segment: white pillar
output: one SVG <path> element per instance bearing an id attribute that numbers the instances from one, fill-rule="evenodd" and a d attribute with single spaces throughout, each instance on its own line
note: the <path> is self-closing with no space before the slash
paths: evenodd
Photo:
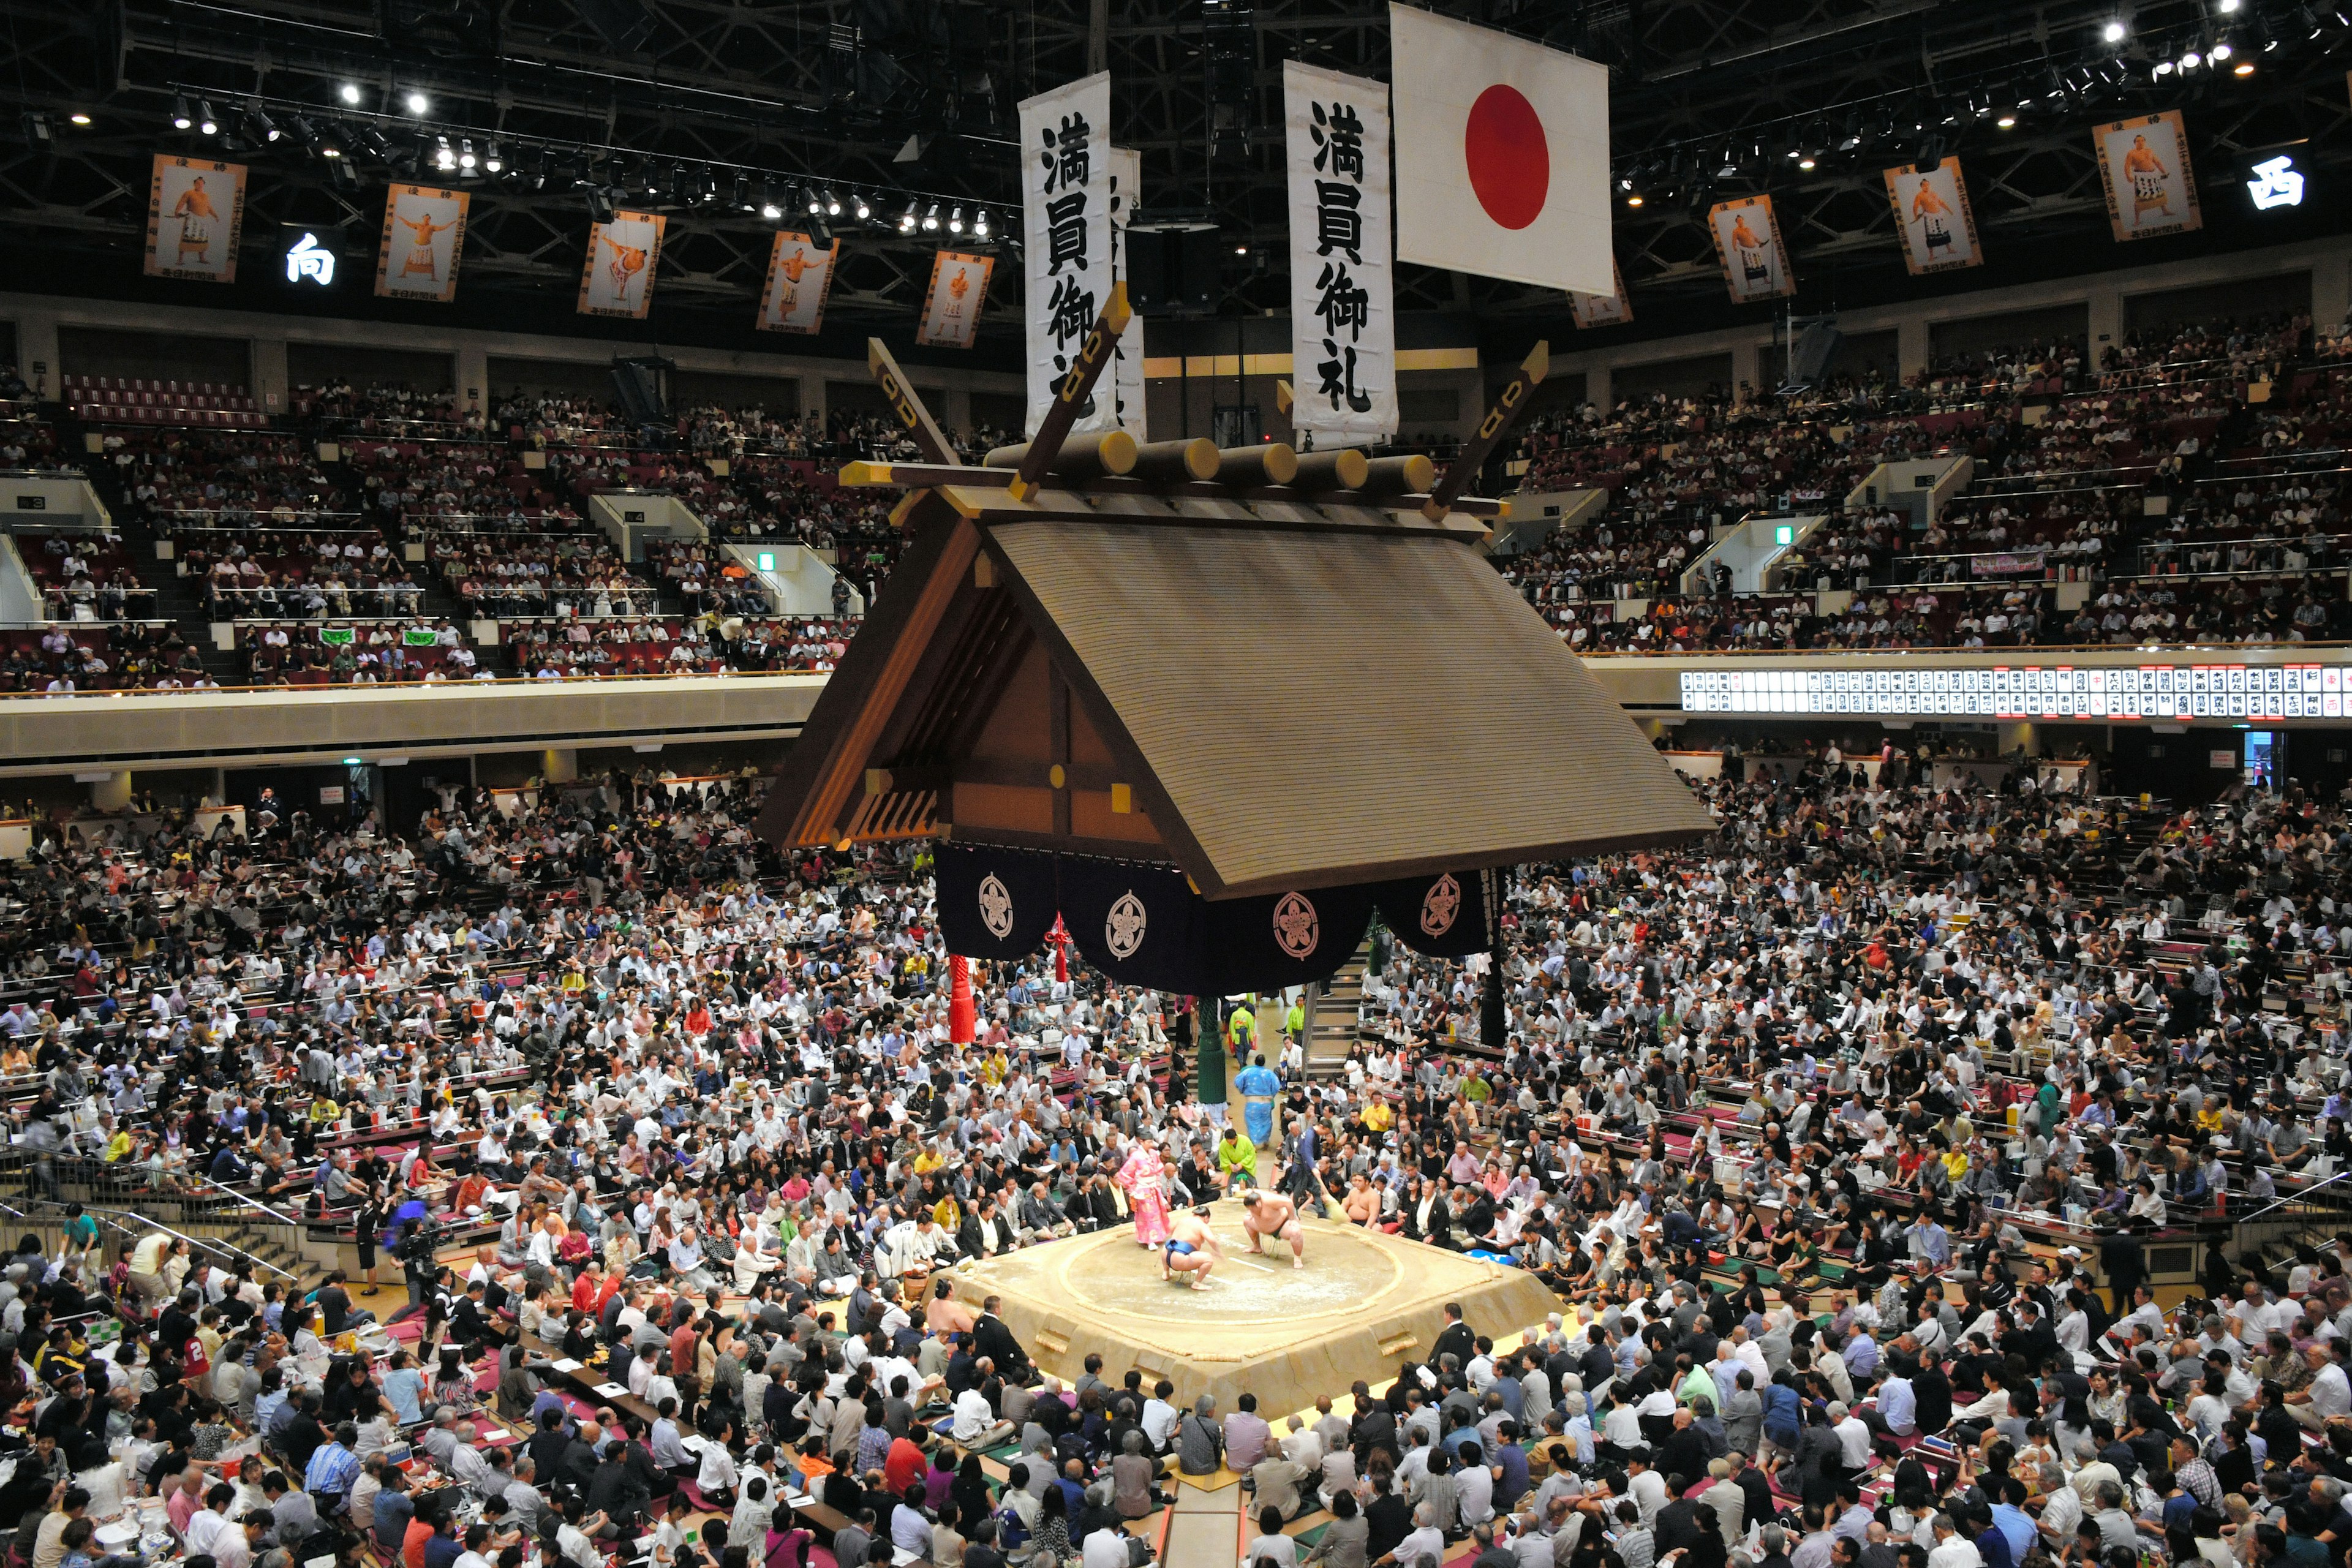
<path id="1" fill-rule="evenodd" d="M 1906 314 L 1897 324 L 1898 374 L 1906 380 L 1923 374 L 1927 370 L 1931 355 L 1931 334 L 1928 321 L 1915 314 Z"/>
<path id="2" fill-rule="evenodd" d="M 2120 344 L 2126 331 L 2123 295 L 2119 289 L 2110 286 L 2095 289 L 2087 301 L 2090 361 L 2093 367 L 2097 364 L 2104 350 L 2112 344 Z"/>
<path id="3" fill-rule="evenodd" d="M 91 805 L 95 810 L 103 811 L 120 811 L 129 805 L 131 792 L 131 774 L 127 769 L 108 774 L 103 781 L 91 783 L 89 786 Z"/>
<path id="4" fill-rule="evenodd" d="M 1760 344 L 1751 341 L 1734 344 L 1731 351 L 1731 377 L 1735 400 L 1738 398 L 1739 389 L 1744 385 L 1753 394 L 1760 394 L 1764 389 L 1760 384 Z"/>
<path id="5" fill-rule="evenodd" d="M 2342 322 L 2352 309 L 2352 257 L 2339 253 L 2323 258 L 2314 264 L 2312 284 L 2312 317 L 2315 328 L 2323 331 Z"/>
<path id="6" fill-rule="evenodd" d="M 251 393 L 262 414 L 278 415 L 290 411 L 291 404 L 287 339 L 256 338 L 250 342 Z"/>
<path id="7" fill-rule="evenodd" d="M 58 322 L 53 313 L 35 310 L 19 314 L 16 320 L 17 362 L 23 377 L 43 399 L 59 396 L 63 369 L 60 363 Z"/>
<path id="8" fill-rule="evenodd" d="M 542 776 L 549 784 L 574 783 L 578 776 L 578 756 L 576 749 L 551 748 L 542 752 Z"/>
<path id="9" fill-rule="evenodd" d="M 1585 400 L 1597 407 L 1605 415 L 1613 405 L 1612 367 L 1606 364 L 1598 364 L 1588 369 L 1586 373 Z"/>
<path id="10" fill-rule="evenodd" d="M 826 417 L 828 412 L 824 376 L 821 373 L 803 376 L 800 381 L 802 411 L 803 415 L 814 414 L 822 421 Z"/>
<path id="11" fill-rule="evenodd" d="M 457 352 L 455 389 L 461 407 L 478 405 L 487 412 L 492 403 L 494 395 L 489 380 L 487 352 L 480 344 L 470 341 L 462 341 Z"/>

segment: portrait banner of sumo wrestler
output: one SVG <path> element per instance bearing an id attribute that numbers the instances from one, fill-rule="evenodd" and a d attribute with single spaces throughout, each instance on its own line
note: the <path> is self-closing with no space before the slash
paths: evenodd
<path id="1" fill-rule="evenodd" d="M 244 207 L 247 167 L 239 164 L 158 154 L 153 157 L 144 271 L 149 276 L 227 283 L 235 282 Z"/>
<path id="2" fill-rule="evenodd" d="M 643 319 L 647 311 L 667 221 L 664 216 L 621 211 L 611 221 L 592 223 L 577 307 L 579 314 Z"/>
<path id="3" fill-rule="evenodd" d="M 2178 110 L 2100 126 L 2093 132 L 2116 240 L 2128 241 L 2200 229 L 2202 219 L 2182 119 Z"/>
<path id="4" fill-rule="evenodd" d="M 1890 201 L 1903 239 L 1906 266 L 1913 276 L 1981 265 L 1983 258 L 1958 158 L 1948 157 L 1933 166 L 1892 168 L 1882 171 Z"/>

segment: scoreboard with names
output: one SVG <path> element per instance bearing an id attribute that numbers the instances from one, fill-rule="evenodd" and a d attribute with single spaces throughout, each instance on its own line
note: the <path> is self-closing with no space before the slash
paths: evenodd
<path id="1" fill-rule="evenodd" d="M 1939 716 L 2004 720 L 2335 719 L 2346 716 L 2352 673 L 2340 665 L 2195 664 L 2084 668 L 2063 666 L 1958 669 L 1910 668 L 1826 669 L 1760 668 L 1685 671 L 1680 674 L 1681 707 L 1690 712 Z"/>

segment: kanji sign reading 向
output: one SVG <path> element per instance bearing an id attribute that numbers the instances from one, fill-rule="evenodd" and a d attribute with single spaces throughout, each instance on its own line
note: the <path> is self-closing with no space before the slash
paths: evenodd
<path id="1" fill-rule="evenodd" d="M 1028 364 L 1026 428 L 1033 433 L 1053 398 L 1053 392 L 1100 312 L 1114 280 L 1111 228 L 1113 213 L 1108 74 L 1099 73 L 1025 100 L 1019 106 L 1022 142 Z M 1106 384 L 1076 421 L 1079 431 L 1116 426 L 1116 400 Z"/>
<path id="2" fill-rule="evenodd" d="M 1320 447 L 1363 444 L 1398 431 L 1391 269 L 1390 130 L 1386 89 L 1375 82 L 1286 61 L 1284 71 L 1290 216 L 1295 430 Z"/>

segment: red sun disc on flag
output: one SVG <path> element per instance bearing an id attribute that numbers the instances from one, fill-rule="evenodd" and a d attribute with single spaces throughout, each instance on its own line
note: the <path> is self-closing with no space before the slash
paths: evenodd
<path id="1" fill-rule="evenodd" d="M 1542 212 L 1548 193 L 1550 169 L 1548 143 L 1540 118 L 1527 98 L 1512 86 L 1497 83 L 1482 91 L 1471 109 L 1464 134 L 1465 157 L 1471 187 L 1486 214 L 1500 226 L 1516 231 L 1530 226 Z"/>

